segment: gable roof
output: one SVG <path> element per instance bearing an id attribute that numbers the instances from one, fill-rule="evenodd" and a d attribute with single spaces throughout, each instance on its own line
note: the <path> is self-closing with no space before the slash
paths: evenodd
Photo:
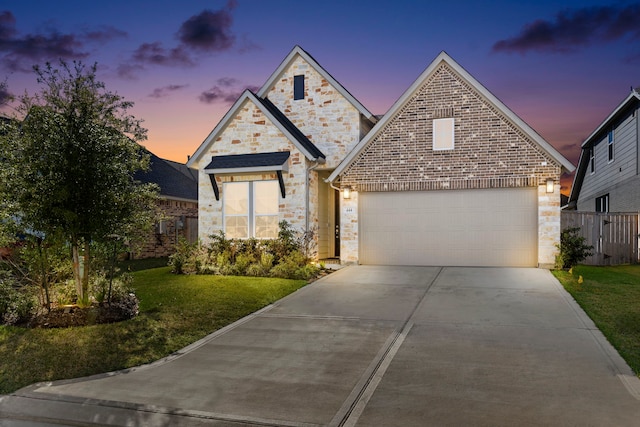
<path id="1" fill-rule="evenodd" d="M 190 177 L 184 172 L 179 170 L 168 161 L 161 158 L 150 152 L 145 150 L 150 156 L 150 169 L 147 171 L 139 171 L 134 174 L 134 179 L 138 180 L 144 183 L 156 183 L 160 188 L 160 195 L 167 197 L 194 201 L 198 201 L 198 183 L 197 178 Z"/>
<path id="2" fill-rule="evenodd" d="M 290 141 L 311 161 L 315 161 L 324 162 L 325 156 L 287 117 L 274 105 L 270 101 L 257 97 L 254 93 L 247 89 L 242 94 L 212 131 L 205 139 L 187 163 L 188 168 L 192 166 L 199 160 L 211 143 L 213 143 L 237 114 L 245 101 L 253 103 L 285 136 Z"/>
<path id="3" fill-rule="evenodd" d="M 574 207 L 577 202 L 589 161 L 589 155 L 585 154 L 591 146 L 597 143 L 604 132 L 608 132 L 609 127 L 623 116 L 640 101 L 640 94 L 636 89 L 631 92 L 613 111 L 584 141 L 581 145 L 581 151 L 577 171 L 574 177 L 568 204 L 570 208 Z"/>
<path id="4" fill-rule="evenodd" d="M 305 61 L 317 72 L 359 111 L 364 116 L 375 123 L 378 119 L 367 109 L 352 95 L 309 54 L 300 47 L 297 44 L 267 80 L 257 93 L 258 97 L 265 98 L 268 93 L 282 74 L 299 55 Z"/>
<path id="5" fill-rule="evenodd" d="M 332 183 L 341 174 L 357 159 L 359 154 L 373 141 L 396 116 L 411 99 L 414 95 L 439 67 L 443 62 L 487 101 L 491 104 L 533 141 L 545 152 L 555 160 L 565 169 L 570 172 L 576 168 L 542 137 L 488 90 L 461 66 L 450 57 L 446 52 L 442 51 L 392 106 L 389 110 L 367 135 L 359 142 L 330 175 L 327 181 Z"/>

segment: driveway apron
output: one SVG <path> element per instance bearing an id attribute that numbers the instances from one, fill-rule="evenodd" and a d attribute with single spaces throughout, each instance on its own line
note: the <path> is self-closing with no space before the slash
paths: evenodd
<path id="1" fill-rule="evenodd" d="M 162 360 L 139 368 L 81 379 L 38 384 L 0 398 L 0 426 L 47 425 L 276 425 L 281 426 L 368 425 L 637 425 L 640 415 L 640 381 L 548 271 L 533 269 L 354 266 L 340 270 Z"/>

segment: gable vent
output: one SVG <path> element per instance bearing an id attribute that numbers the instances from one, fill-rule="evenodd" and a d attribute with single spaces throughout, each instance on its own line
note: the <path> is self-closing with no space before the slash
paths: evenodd
<path id="1" fill-rule="evenodd" d="M 445 108 L 438 108 L 434 109 L 433 116 L 433 118 L 452 118 L 453 116 L 453 107 L 449 107 Z"/>

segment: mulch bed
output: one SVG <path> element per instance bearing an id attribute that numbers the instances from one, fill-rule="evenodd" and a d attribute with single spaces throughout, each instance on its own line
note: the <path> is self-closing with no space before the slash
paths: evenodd
<path id="1" fill-rule="evenodd" d="M 54 307 L 48 312 L 40 313 L 30 320 L 27 326 L 33 328 L 61 328 L 119 322 L 131 318 L 131 314 L 120 306 L 115 304 L 110 306 L 105 304 L 95 304 L 89 307 L 80 307 L 75 305 L 58 307 Z"/>

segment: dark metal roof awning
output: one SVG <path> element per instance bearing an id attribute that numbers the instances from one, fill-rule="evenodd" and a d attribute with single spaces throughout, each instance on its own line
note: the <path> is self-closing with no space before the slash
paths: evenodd
<path id="1" fill-rule="evenodd" d="M 288 172 L 288 160 L 290 155 L 289 151 L 278 152 L 247 154 L 219 156 L 213 156 L 211 162 L 205 167 L 204 172 L 209 175 L 215 195 L 217 201 L 219 198 L 219 189 L 214 175 L 232 175 L 271 172 L 276 172 L 278 177 L 282 197 L 285 198 L 285 190 L 282 172 Z"/>

